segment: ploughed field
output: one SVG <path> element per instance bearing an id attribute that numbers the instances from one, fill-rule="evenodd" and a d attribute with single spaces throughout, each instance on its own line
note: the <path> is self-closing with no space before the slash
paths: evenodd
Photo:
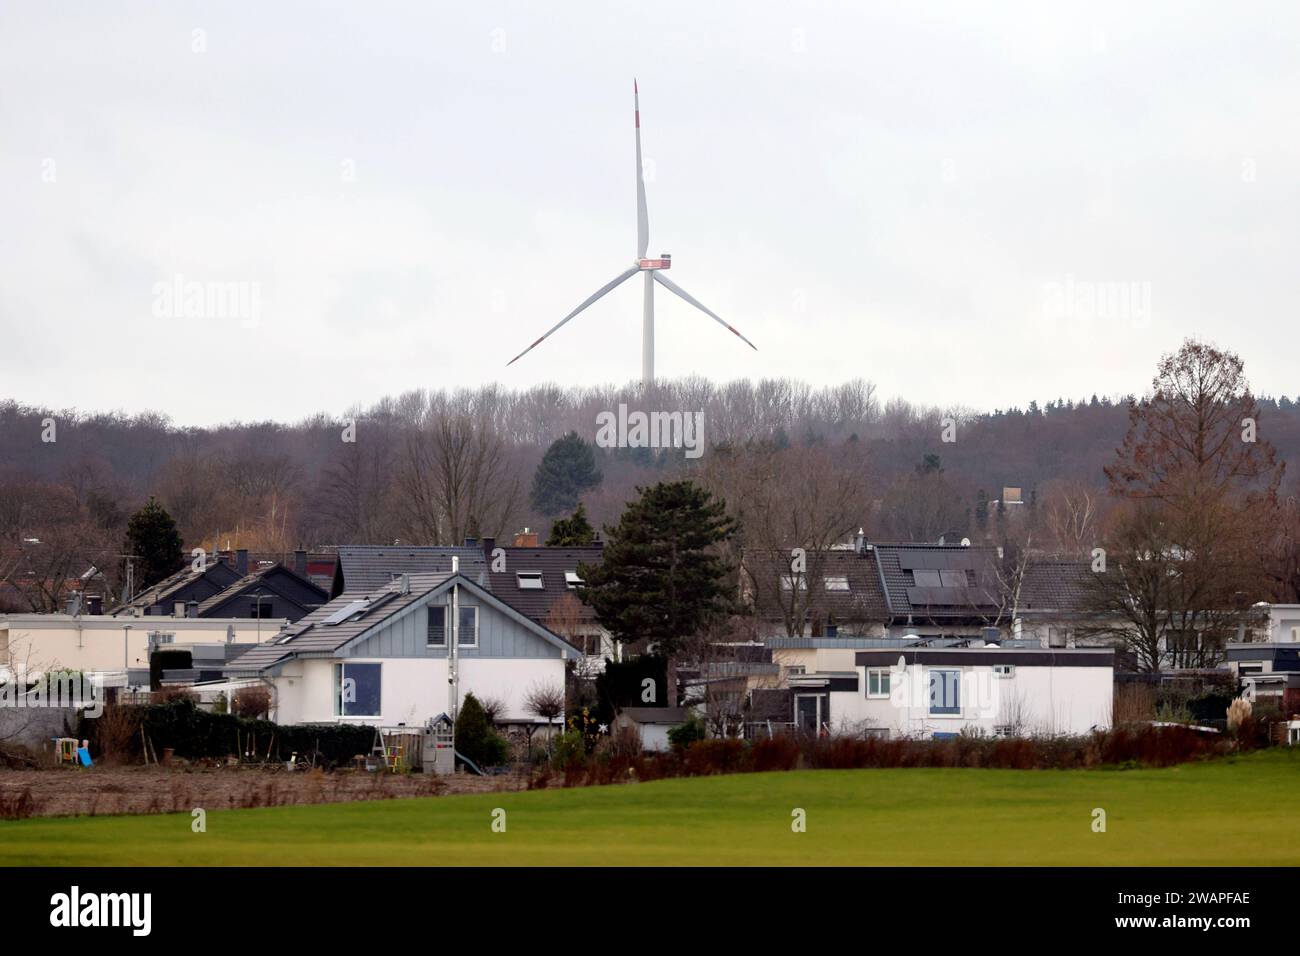
<path id="1" fill-rule="evenodd" d="M 351 865 L 821 865 L 1300 865 L 1300 828 L 1294 827 L 1294 797 L 1300 778 L 1300 747 L 1273 750 L 1155 769 L 1030 770 L 938 769 L 820 770 L 687 778 L 601 787 L 483 793 L 331 804 L 238 809 L 206 808 L 206 832 L 194 833 L 191 812 L 134 816 L 52 817 L 0 822 L 0 865 Z M 1105 813 L 1105 832 L 1094 832 L 1095 809 Z M 802 810 L 805 832 L 793 831 Z"/>

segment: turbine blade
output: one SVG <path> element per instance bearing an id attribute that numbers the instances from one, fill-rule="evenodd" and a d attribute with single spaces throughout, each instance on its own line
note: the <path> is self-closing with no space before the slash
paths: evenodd
<path id="1" fill-rule="evenodd" d="M 654 270 L 652 274 L 655 280 L 687 302 L 691 304 L 712 318 L 742 340 L 753 349 L 757 351 L 757 347 L 736 329 L 722 319 L 658 270 Z"/>
<path id="2" fill-rule="evenodd" d="M 636 148 L 635 152 L 637 201 L 637 228 L 638 258 L 645 258 L 648 247 L 648 214 L 642 163 L 641 140 L 639 116 L 639 92 L 634 78 L 634 104 Z"/>
<path id="3" fill-rule="evenodd" d="M 507 366 L 511 365 L 530 351 L 584 310 L 640 270 L 635 266 L 628 269 L 602 287 L 586 299 L 563 319 L 510 361 Z"/>

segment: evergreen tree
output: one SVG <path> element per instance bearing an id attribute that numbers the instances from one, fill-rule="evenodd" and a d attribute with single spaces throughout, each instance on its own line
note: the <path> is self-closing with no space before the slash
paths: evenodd
<path id="1" fill-rule="evenodd" d="M 531 495 L 532 506 L 540 513 L 549 516 L 574 510 L 583 492 L 600 484 L 603 476 L 596 465 L 594 449 L 575 432 L 570 432 L 550 444 L 535 472 Z"/>
<path id="2" fill-rule="evenodd" d="M 504 762 L 508 754 L 506 741 L 493 730 L 483 706 L 471 691 L 465 697 L 456 716 L 454 735 L 454 743 L 456 751 L 479 766 L 493 766 Z"/>
<path id="3" fill-rule="evenodd" d="M 601 624 L 621 643 L 645 640 L 657 644 L 660 655 L 671 656 L 685 641 L 729 610 L 728 566 L 712 551 L 714 546 L 732 536 L 736 525 L 726 514 L 724 502 L 714 500 L 709 492 L 688 481 L 677 481 L 638 490 L 641 496 L 626 507 L 616 528 L 606 528 L 607 539 L 601 564 L 578 569 L 585 585 L 579 593 L 583 602 L 594 608 Z"/>
<path id="4" fill-rule="evenodd" d="M 182 542 L 174 520 L 166 510 L 151 496 L 145 506 L 131 516 L 127 526 L 124 548 L 127 554 L 134 555 L 135 579 L 134 583 L 137 593 L 168 577 L 182 567 Z"/>
<path id="5" fill-rule="evenodd" d="M 595 538 L 595 530 L 587 519 L 584 506 L 580 502 L 570 518 L 557 520 L 553 525 L 546 543 L 547 547 L 579 547 L 593 545 Z"/>

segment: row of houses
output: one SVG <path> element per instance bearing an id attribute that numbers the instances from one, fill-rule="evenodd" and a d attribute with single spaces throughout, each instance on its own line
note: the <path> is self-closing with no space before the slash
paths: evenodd
<path id="1" fill-rule="evenodd" d="M 563 687 L 568 674 L 592 674 L 621 651 L 578 597 L 581 565 L 599 563 L 602 548 L 497 547 L 491 538 L 454 547 L 359 546 L 337 548 L 327 578 L 303 551 L 291 561 L 250 561 L 240 551 L 160 582 L 110 614 L 0 615 L 0 665 L 12 673 L 59 668 L 101 674 L 110 687 L 148 688 L 150 659 L 162 647 L 189 650 L 191 666 L 162 671 L 163 683 L 189 685 L 209 700 L 255 684 L 270 689 L 274 719 L 284 723 L 370 722 L 382 727 L 419 726 L 455 709 L 468 691 L 497 702 L 508 725 L 542 722 L 527 704 L 532 689 Z M 1121 650 L 1097 638 L 1085 602 L 1087 564 L 1050 560 L 1025 562 L 1011 580 L 996 549 L 954 545 L 871 543 L 861 534 L 845 546 L 800 556 L 750 551 L 741 568 L 741 596 L 752 610 L 753 637 L 724 645 L 680 669 L 685 703 L 710 716 L 715 733 L 771 733 L 780 728 L 899 735 L 1074 733 L 1110 726 L 1115 669 L 1126 666 Z M 1285 696 L 1300 687 L 1300 606 L 1258 607 L 1236 642 L 1228 643 L 1225 661 L 1254 697 Z M 628 716 L 653 738 L 685 713 L 630 707 Z"/>

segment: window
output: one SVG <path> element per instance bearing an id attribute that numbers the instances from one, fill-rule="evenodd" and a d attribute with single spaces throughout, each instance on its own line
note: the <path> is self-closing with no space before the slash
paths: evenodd
<path id="1" fill-rule="evenodd" d="M 580 639 L 584 655 L 590 657 L 597 657 L 602 655 L 602 638 L 600 634 L 589 634 L 582 635 Z"/>
<path id="2" fill-rule="evenodd" d="M 996 725 L 993 730 L 994 736 L 1006 738 L 1014 735 L 1014 727 L 1010 725 Z"/>
<path id="3" fill-rule="evenodd" d="M 803 591 L 807 591 L 807 580 L 801 575 L 797 577 L 789 575 L 781 575 L 780 584 L 782 591 L 792 591 L 796 589 Z"/>
<path id="4" fill-rule="evenodd" d="M 335 668 L 335 715 L 340 716 L 359 716 L 376 717 L 381 716 L 381 663 L 336 663 Z"/>
<path id="5" fill-rule="evenodd" d="M 175 601 L 173 604 L 173 616 L 180 617 L 186 617 L 186 603 L 183 601 Z"/>
<path id="6" fill-rule="evenodd" d="M 803 665 L 792 665 L 787 668 L 788 675 L 802 675 L 806 673 L 806 667 Z"/>
<path id="7" fill-rule="evenodd" d="M 930 670 L 929 675 L 930 703 L 929 713 L 937 715 L 960 715 L 960 670 Z"/>
<path id="8" fill-rule="evenodd" d="M 824 627 L 824 637 L 829 638 L 836 638 L 838 635 L 838 625 L 829 623 Z"/>
<path id="9" fill-rule="evenodd" d="M 542 572 L 538 571 L 521 571 L 516 574 L 518 587 L 522 590 L 539 590 L 544 589 L 543 576 Z"/>
<path id="10" fill-rule="evenodd" d="M 426 643 L 428 647 L 445 647 L 447 643 L 447 629 L 448 605 L 437 604 L 428 606 L 427 636 Z M 477 606 L 461 606 L 458 638 L 458 646 L 477 646 Z"/>
<path id="11" fill-rule="evenodd" d="M 272 617 L 273 603 L 272 599 L 268 598 L 264 598 L 260 600 L 254 599 L 250 604 L 249 616 L 256 619 L 268 619 Z"/>
<path id="12" fill-rule="evenodd" d="M 824 586 L 826 591 L 841 591 L 846 592 L 850 590 L 848 578 L 845 576 L 829 576 L 824 579 Z"/>
<path id="13" fill-rule="evenodd" d="M 942 587 L 963 588 L 967 587 L 968 583 L 966 572 L 963 570 L 940 570 L 939 574 Z"/>
<path id="14" fill-rule="evenodd" d="M 1048 627 L 1048 646 L 1055 648 L 1063 648 L 1067 646 L 1067 632 L 1065 628 L 1057 627 Z"/>
<path id="15" fill-rule="evenodd" d="M 432 647 L 445 647 L 447 642 L 446 629 L 446 617 L 447 607 L 443 605 L 430 605 L 427 609 L 428 613 L 426 645 Z"/>
<path id="16" fill-rule="evenodd" d="M 568 589 L 572 590 L 582 585 L 582 580 L 576 571 L 565 571 L 565 582 Z"/>
<path id="17" fill-rule="evenodd" d="M 929 570 L 917 569 L 913 571 L 914 583 L 916 587 L 930 587 L 937 588 L 943 586 L 940 572 L 936 570 Z"/>
<path id="18" fill-rule="evenodd" d="M 1238 665 L 1238 674 L 1259 674 L 1263 672 L 1263 667 L 1262 663 L 1242 663 Z"/>
<path id="19" fill-rule="evenodd" d="M 886 698 L 890 697 L 891 681 L 891 676 L 889 668 L 869 668 L 867 672 L 866 693 L 867 698 Z"/>
<path id="20" fill-rule="evenodd" d="M 459 617 L 458 642 L 459 646 L 477 646 L 478 642 L 477 626 L 478 620 L 478 606 L 460 606 L 459 611 Z"/>
<path id="21" fill-rule="evenodd" d="M 1013 677 L 1015 672 L 1015 665 L 1007 664 L 1001 664 L 999 665 L 994 665 L 992 669 L 995 676 L 1002 679 Z"/>

